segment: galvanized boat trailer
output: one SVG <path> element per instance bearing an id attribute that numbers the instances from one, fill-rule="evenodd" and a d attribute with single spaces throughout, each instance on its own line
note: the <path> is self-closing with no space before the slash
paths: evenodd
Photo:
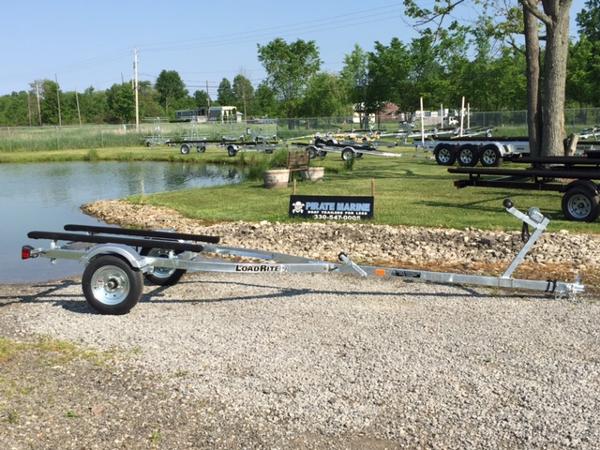
<path id="1" fill-rule="evenodd" d="M 27 234 L 30 239 L 50 239 L 50 248 L 37 248 L 27 245 L 22 247 L 22 259 L 45 257 L 53 261 L 60 259 L 78 260 L 86 265 L 82 279 L 83 292 L 88 303 L 99 312 L 105 314 L 123 314 L 129 312 L 141 298 L 144 278 L 151 284 L 166 286 L 176 284 L 185 272 L 266 273 L 347 273 L 360 276 L 395 277 L 416 281 L 463 285 L 474 285 L 498 288 L 512 288 L 546 292 L 559 296 L 573 296 L 583 291 L 584 287 L 578 279 L 572 283 L 553 280 L 532 280 L 511 278 L 514 272 L 547 227 L 549 219 L 543 216 L 537 208 L 532 208 L 525 214 L 515 208 L 510 200 L 506 199 L 503 205 L 508 212 L 523 222 L 525 231 L 529 225 L 535 229 L 501 277 L 362 265 L 355 264 L 345 252 L 338 255 L 339 262 L 335 263 L 279 253 L 218 245 L 219 237 L 168 232 L 80 225 L 65 225 L 65 232 L 53 232 L 33 231 Z M 58 245 L 58 241 L 66 241 L 64 245 Z M 247 258 L 243 263 L 239 258 Z"/>

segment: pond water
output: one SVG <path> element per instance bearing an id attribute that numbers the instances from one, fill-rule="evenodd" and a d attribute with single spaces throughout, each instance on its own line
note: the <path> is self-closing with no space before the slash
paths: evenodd
<path id="1" fill-rule="evenodd" d="M 62 231 L 65 223 L 97 225 L 99 221 L 82 213 L 80 208 L 82 204 L 102 199 L 114 199 L 136 194 L 237 183 L 241 180 L 241 172 L 232 167 L 181 163 L 145 162 L 65 162 L 67 163 L 0 164 L 0 228 L 0 283 L 13 283 L 49 280 L 82 273 L 83 266 L 77 262 L 61 260 L 53 264 L 46 258 L 24 261 L 20 261 L 20 249 L 22 245 L 29 244 L 35 247 L 46 246 L 48 241 L 27 239 L 28 231 Z"/>

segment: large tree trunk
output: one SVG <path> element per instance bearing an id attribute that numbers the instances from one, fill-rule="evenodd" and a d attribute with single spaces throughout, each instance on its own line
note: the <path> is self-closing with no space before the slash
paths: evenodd
<path id="1" fill-rule="evenodd" d="M 527 119 L 530 153 L 532 157 L 540 156 L 542 144 L 542 132 L 540 92 L 540 52 L 538 30 L 538 20 L 525 6 L 523 6 L 525 33 L 525 43 L 527 74 Z"/>
<path id="2" fill-rule="evenodd" d="M 572 0 L 543 0 L 544 11 L 551 21 L 546 24 L 546 43 L 544 59 L 544 73 L 542 93 L 542 140 L 543 144 L 542 155 L 547 156 L 564 154 L 564 146 L 565 130 L 564 119 L 565 91 L 567 70 L 569 18 L 569 12 Z"/>

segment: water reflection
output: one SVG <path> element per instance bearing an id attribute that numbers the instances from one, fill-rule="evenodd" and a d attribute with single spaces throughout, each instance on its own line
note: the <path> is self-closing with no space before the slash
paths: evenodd
<path id="1" fill-rule="evenodd" d="M 47 260 L 20 262 L 20 246 L 27 242 L 26 233 L 32 230 L 61 230 L 65 223 L 98 224 L 96 220 L 83 214 L 79 209 L 82 204 L 101 199 L 114 199 L 136 194 L 142 194 L 196 187 L 213 186 L 240 182 L 242 175 L 238 170 L 230 167 L 181 163 L 129 162 L 122 163 L 116 162 L 70 162 L 66 163 L 26 164 L 0 164 L 0 204 L 2 232 L 0 238 L 0 282 L 40 281 L 81 273 L 81 267 L 76 263 L 60 263 L 52 267 Z"/>

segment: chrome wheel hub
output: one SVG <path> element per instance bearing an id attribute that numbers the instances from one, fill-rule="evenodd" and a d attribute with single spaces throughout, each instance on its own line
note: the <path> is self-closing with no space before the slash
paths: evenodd
<path id="1" fill-rule="evenodd" d="M 125 271 L 119 267 L 111 265 L 107 265 L 100 268 L 94 272 L 91 282 L 92 292 L 96 300 L 101 303 L 107 305 L 115 305 L 124 301 L 129 293 L 130 289 L 129 279 Z"/>

